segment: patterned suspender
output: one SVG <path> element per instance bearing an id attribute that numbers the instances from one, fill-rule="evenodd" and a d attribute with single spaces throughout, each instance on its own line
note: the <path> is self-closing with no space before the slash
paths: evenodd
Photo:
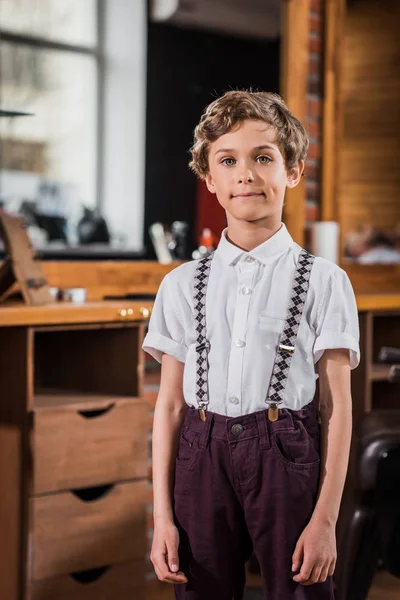
<path id="1" fill-rule="evenodd" d="M 196 358 L 196 397 L 198 404 L 200 417 L 205 421 L 205 411 L 209 402 L 208 377 L 208 354 L 210 347 L 210 343 L 206 338 L 206 293 L 212 259 L 215 252 L 213 252 L 208 256 L 199 260 L 196 270 L 194 280 L 193 294 L 194 304 L 194 324 L 197 337 Z"/>
<path id="2" fill-rule="evenodd" d="M 299 326 L 308 290 L 309 280 L 315 257 L 302 248 L 297 264 L 292 285 L 292 292 L 287 311 L 286 320 L 279 341 L 269 387 L 265 402 L 269 406 L 268 417 L 273 421 L 278 418 L 278 404 L 282 402 L 290 367 L 291 359 L 295 349 L 295 345 Z M 208 355 L 210 348 L 210 343 L 207 339 L 206 332 L 206 294 L 213 253 L 199 261 L 195 273 L 193 290 L 194 306 L 194 321 L 197 338 L 196 375 L 196 395 L 201 419 L 205 421 L 205 412 L 209 403 L 208 376 Z"/>

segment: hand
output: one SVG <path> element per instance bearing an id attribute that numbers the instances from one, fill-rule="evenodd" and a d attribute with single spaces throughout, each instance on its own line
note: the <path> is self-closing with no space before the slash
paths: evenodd
<path id="1" fill-rule="evenodd" d="M 336 545 L 335 526 L 331 524 L 325 524 L 315 520 L 311 520 L 298 539 L 295 550 L 292 557 L 292 572 L 302 569 L 297 575 L 293 576 L 293 580 L 306 586 L 325 581 L 327 577 L 333 575 L 336 563 Z"/>
<path id="2" fill-rule="evenodd" d="M 179 572 L 179 561 L 178 557 L 179 537 L 178 531 L 174 523 L 168 523 L 155 526 L 150 558 L 155 570 L 157 576 L 160 581 L 176 584 L 182 584 L 187 582 L 187 579 L 183 572 Z"/>

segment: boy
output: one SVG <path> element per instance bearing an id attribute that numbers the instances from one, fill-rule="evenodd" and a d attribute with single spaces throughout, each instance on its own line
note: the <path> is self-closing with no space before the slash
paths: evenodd
<path id="1" fill-rule="evenodd" d="M 348 462 L 352 424 L 350 371 L 360 363 L 358 317 L 353 289 L 345 272 L 331 262 L 311 255 L 294 242 L 281 220 L 285 189 L 299 184 L 308 148 L 307 133 L 278 95 L 260 92 L 231 91 L 209 104 L 195 130 L 191 167 L 226 210 L 227 226 L 212 256 L 180 265 L 161 281 L 143 348 L 162 364 L 160 388 L 154 416 L 153 448 L 154 534 L 151 556 L 159 580 L 173 583 L 177 600 L 242 600 L 245 582 L 244 566 L 254 550 L 261 568 L 266 596 L 271 600 L 334 599 L 332 576 L 336 560 L 335 528 Z M 314 405 L 315 379 L 320 378 L 320 408 Z"/>

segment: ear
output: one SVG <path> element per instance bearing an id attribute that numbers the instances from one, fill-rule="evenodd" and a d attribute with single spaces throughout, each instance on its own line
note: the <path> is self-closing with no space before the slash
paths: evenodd
<path id="1" fill-rule="evenodd" d="M 211 193 L 215 194 L 216 192 L 215 186 L 210 173 L 209 172 L 206 176 L 205 181 L 207 187 L 210 192 Z"/>
<path id="2" fill-rule="evenodd" d="M 293 167 L 291 171 L 288 175 L 287 186 L 289 188 L 293 188 L 297 186 L 301 179 L 302 174 L 303 174 L 305 164 L 303 159 L 298 164 L 297 166 Z"/>

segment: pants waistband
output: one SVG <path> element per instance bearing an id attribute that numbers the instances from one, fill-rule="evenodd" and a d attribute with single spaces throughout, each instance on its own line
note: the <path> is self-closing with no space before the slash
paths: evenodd
<path id="1" fill-rule="evenodd" d="M 206 421 L 201 420 L 197 409 L 189 408 L 185 414 L 184 426 L 201 434 L 199 441 L 200 447 L 206 447 L 210 437 L 221 439 L 229 442 L 233 442 L 259 436 L 261 447 L 270 447 L 269 435 L 275 431 L 296 429 L 295 421 L 301 421 L 307 429 L 318 429 L 318 410 L 316 405 L 312 402 L 299 410 L 294 410 L 280 407 L 277 421 L 269 421 L 267 409 L 236 417 L 229 417 L 206 410 Z"/>

